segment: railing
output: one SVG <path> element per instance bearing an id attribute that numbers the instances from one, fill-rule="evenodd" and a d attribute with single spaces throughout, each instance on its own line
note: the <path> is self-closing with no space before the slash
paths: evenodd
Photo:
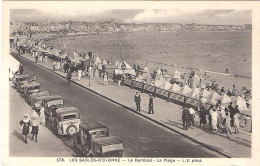
<path id="1" fill-rule="evenodd" d="M 150 93 L 154 95 L 152 96 L 158 97 L 167 101 L 167 102 L 171 102 L 180 105 L 184 105 L 184 98 L 186 103 L 186 104 L 188 107 L 192 107 L 194 110 L 198 111 L 199 101 L 198 99 L 191 98 L 191 97 L 180 94 L 170 91 L 151 85 L 147 84 L 146 83 L 137 81 L 130 78 L 124 78 L 123 81 L 124 85 L 133 88 L 131 89 L 136 89 L 142 92 L 143 93 Z M 243 114 L 245 113 L 240 113 L 240 126 L 246 130 L 251 132 L 252 130 L 252 119 L 251 115 Z M 211 104 L 207 103 L 203 105 L 205 105 L 207 109 Z"/>

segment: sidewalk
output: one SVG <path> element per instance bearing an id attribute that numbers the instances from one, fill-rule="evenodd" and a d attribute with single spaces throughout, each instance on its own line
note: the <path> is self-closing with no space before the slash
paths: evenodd
<path id="1" fill-rule="evenodd" d="M 10 130 L 9 143 L 9 156 L 12 157 L 70 157 L 74 155 L 71 149 L 64 145 L 64 143 L 60 140 L 48 129 L 44 126 L 39 126 L 38 142 L 31 141 L 31 134 L 29 134 L 27 140 L 29 144 L 25 144 L 23 141 L 22 129 L 19 122 L 23 117 L 26 112 L 32 117 L 34 111 L 25 101 L 14 88 L 13 89 L 10 84 L 9 90 L 10 96 L 10 125 L 9 132 Z"/>
<path id="2" fill-rule="evenodd" d="M 155 114 L 148 114 L 148 102 L 149 98 L 148 94 L 141 93 L 141 115 L 146 118 L 154 121 L 181 134 L 186 136 L 219 152 L 231 157 L 247 158 L 251 157 L 251 133 L 240 129 L 240 134 L 234 134 L 232 139 L 229 140 L 226 136 L 226 134 L 220 133 L 212 133 L 209 128 L 208 124 L 206 125 L 206 129 L 197 127 L 199 126 L 199 120 L 198 115 L 196 115 L 195 122 L 195 128 L 187 131 L 182 129 L 182 122 L 181 117 L 182 111 L 182 107 L 178 105 L 168 102 L 159 98 L 154 97 L 154 108 Z M 91 87 L 89 87 L 89 80 L 86 78 L 82 78 L 79 82 L 76 75 L 73 75 L 73 81 L 113 101 L 128 108 L 133 111 L 135 108 L 134 97 L 136 90 L 130 88 L 125 86 L 118 87 L 118 85 L 109 80 L 108 86 L 104 86 L 102 78 L 94 78 L 94 80 L 91 80 Z M 51 61 L 46 63 L 38 63 L 41 65 L 49 69 L 52 69 L 52 65 Z M 32 56 L 27 54 L 22 56 L 33 61 L 35 60 Z M 66 76 L 66 73 L 59 71 L 54 71 L 62 76 Z"/>

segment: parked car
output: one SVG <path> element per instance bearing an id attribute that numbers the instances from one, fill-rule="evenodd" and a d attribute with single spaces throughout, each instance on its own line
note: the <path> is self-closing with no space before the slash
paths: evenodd
<path id="1" fill-rule="evenodd" d="M 71 136 L 77 132 L 79 131 L 80 119 L 80 114 L 78 109 L 74 107 L 66 107 L 62 108 L 58 108 L 57 110 L 53 109 L 52 112 L 51 116 L 50 114 L 51 123 L 59 136 L 63 135 L 67 135 Z"/>
<path id="2" fill-rule="evenodd" d="M 44 91 L 42 92 L 34 93 L 29 96 L 29 100 L 28 101 L 32 108 L 38 112 L 39 111 L 41 107 L 40 107 L 42 103 L 42 99 L 47 96 L 49 96 L 49 95 L 48 91 Z"/>
<path id="3" fill-rule="evenodd" d="M 78 150 L 85 156 L 85 155 L 89 156 L 110 157 L 122 157 L 124 148 L 123 147 L 123 142 L 120 138 L 116 137 L 109 137 L 109 131 L 108 127 L 104 124 L 100 122 L 96 122 L 90 121 L 89 122 L 85 122 L 80 124 L 79 127 L 79 132 L 75 133 L 73 136 L 73 141 L 74 147 Z"/>
<path id="4" fill-rule="evenodd" d="M 15 76 L 14 85 L 16 89 L 19 93 L 22 93 L 24 84 L 28 83 L 30 82 L 30 78 L 28 74 L 22 74 L 24 75 L 19 75 Z"/>
<path id="5" fill-rule="evenodd" d="M 55 106 L 55 108 L 60 108 L 64 107 L 64 105 L 63 98 L 61 96 L 57 95 L 53 95 L 51 96 L 46 96 L 42 98 L 42 102 L 41 106 L 44 107 L 44 111 L 46 119 L 49 120 L 50 115 L 52 110 Z"/>
<path id="6" fill-rule="evenodd" d="M 33 82 L 35 83 L 26 84 L 23 86 L 24 92 L 24 97 L 27 102 L 29 101 L 30 95 L 34 94 L 32 93 L 37 93 L 41 91 L 40 88 L 40 83 Z"/>

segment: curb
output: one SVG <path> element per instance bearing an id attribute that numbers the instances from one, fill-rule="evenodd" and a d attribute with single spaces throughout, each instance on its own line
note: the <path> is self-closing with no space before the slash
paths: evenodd
<path id="1" fill-rule="evenodd" d="M 164 124 L 149 117 L 145 115 L 135 111 L 135 110 L 118 102 L 107 97 L 87 87 L 80 84 L 79 83 L 72 80 L 71 82 L 93 93 L 114 103 L 121 106 L 122 107 L 137 114 L 142 117 L 151 121 L 161 126 L 162 126 L 167 129 L 187 138 L 194 142 L 203 146 L 210 150 L 220 154 L 225 157 L 230 158 L 235 157 L 237 156 L 233 156 L 224 152 L 219 151 L 201 142 L 178 131 Z M 47 70 L 63 78 L 64 79 L 66 79 L 67 78 L 58 73 L 38 63 L 37 63 L 38 65 Z M 13 52 L 11 52 L 27 60 L 28 61 L 35 63 L 31 60 L 25 57 L 24 57 L 17 53 Z"/>

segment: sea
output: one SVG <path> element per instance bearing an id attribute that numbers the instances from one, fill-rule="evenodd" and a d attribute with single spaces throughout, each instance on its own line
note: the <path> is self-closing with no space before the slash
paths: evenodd
<path id="1" fill-rule="evenodd" d="M 245 86 L 250 89 L 252 85 L 252 31 L 220 31 L 216 32 L 212 31 L 179 31 L 177 32 L 133 32 L 110 34 L 103 34 L 79 36 L 59 38 L 52 41 L 51 42 L 55 47 L 66 48 L 69 56 L 73 55 L 73 51 L 84 52 L 92 51 L 94 55 L 112 62 L 117 60 L 122 61 L 124 60 L 130 64 L 136 63 L 142 66 L 147 66 L 152 70 L 158 67 L 162 67 L 168 70 L 169 75 L 173 73 L 177 70 L 180 72 L 189 72 L 193 70 L 199 74 L 205 74 L 205 72 L 222 85 L 229 88 L 231 88 L 235 83 L 237 87 L 241 87 Z M 227 69 L 229 73 L 225 73 Z"/>

